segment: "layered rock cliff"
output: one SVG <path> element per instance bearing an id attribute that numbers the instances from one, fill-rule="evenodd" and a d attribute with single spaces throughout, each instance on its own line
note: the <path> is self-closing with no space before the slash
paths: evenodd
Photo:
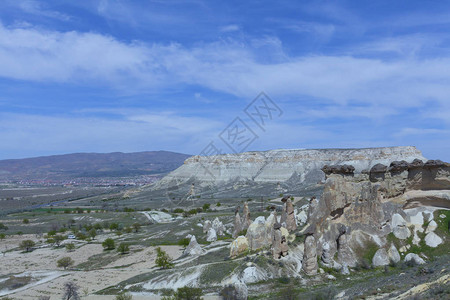
<path id="1" fill-rule="evenodd" d="M 354 166 L 355 172 L 359 173 L 365 169 L 369 169 L 378 163 L 385 164 L 395 160 L 404 160 L 411 163 L 414 159 L 424 159 L 421 152 L 414 147 L 402 147 L 367 148 L 363 149 L 327 149 L 305 150 L 274 150 L 263 152 L 249 152 L 238 154 L 229 154 L 206 157 L 194 156 L 186 160 L 183 165 L 166 176 L 151 188 L 155 190 L 168 190 L 181 195 L 190 193 L 200 195 L 214 194 L 215 198 L 222 196 L 228 197 L 233 196 L 239 197 L 252 196 L 271 196 L 283 193 L 299 193 L 309 189 L 320 196 L 321 189 L 317 184 L 324 180 L 324 173 L 320 170 L 324 165 L 337 164 L 348 164 Z"/>

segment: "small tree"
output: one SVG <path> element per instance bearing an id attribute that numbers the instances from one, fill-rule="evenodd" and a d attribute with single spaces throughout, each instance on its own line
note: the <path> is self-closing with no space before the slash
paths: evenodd
<path id="1" fill-rule="evenodd" d="M 66 269 L 74 264 L 74 261 L 69 257 L 63 257 L 57 261 L 57 266 L 60 267 L 64 267 L 62 268 Z"/>
<path id="2" fill-rule="evenodd" d="M 23 224 L 29 224 L 29 219 L 25 218 L 23 220 Z"/>
<path id="3" fill-rule="evenodd" d="M 115 223 L 112 223 L 109 227 L 109 228 L 111 231 L 116 230 L 120 229 L 119 228 L 119 224 Z"/>
<path id="4" fill-rule="evenodd" d="M 95 238 L 97 234 L 96 229 L 92 228 L 89 232 L 89 236 L 93 239 L 95 239 Z"/>
<path id="5" fill-rule="evenodd" d="M 61 244 L 61 242 L 65 240 L 65 237 L 62 235 L 55 235 L 53 238 L 54 242 L 58 248 Z"/>
<path id="6" fill-rule="evenodd" d="M 142 226 L 138 223 L 134 223 L 133 225 L 133 229 L 134 227 L 136 234 L 138 232 L 141 227 Z"/>
<path id="7" fill-rule="evenodd" d="M 202 211 L 206 211 L 210 208 L 210 204 L 206 203 L 205 203 L 202 208 L 204 210 Z"/>
<path id="8" fill-rule="evenodd" d="M 79 288 L 75 283 L 71 282 L 67 282 L 64 286 L 64 293 L 63 300 L 79 300 L 80 298 L 79 294 L 78 292 Z"/>
<path id="9" fill-rule="evenodd" d="M 115 298 L 115 300 L 132 300 L 132 295 L 128 293 L 122 293 L 118 295 Z"/>
<path id="10" fill-rule="evenodd" d="M 169 269 L 173 267 L 175 265 L 171 262 L 172 260 L 172 258 L 164 251 L 159 247 L 156 249 L 157 253 L 157 257 L 155 260 L 156 265 L 161 268 L 164 269 Z"/>
<path id="11" fill-rule="evenodd" d="M 122 243 L 118 246 L 117 251 L 120 252 L 122 254 L 130 253 L 129 252 L 129 245 L 125 243 Z"/>
<path id="12" fill-rule="evenodd" d="M 67 251 L 70 252 L 74 250 L 75 248 L 75 244 L 73 243 L 69 243 L 65 245 Z"/>
<path id="13" fill-rule="evenodd" d="M 109 238 L 107 238 L 102 244 L 102 245 L 105 251 L 106 250 L 113 250 L 115 247 L 115 243 L 113 239 Z"/>
<path id="14" fill-rule="evenodd" d="M 21 242 L 19 246 L 20 248 L 21 249 L 26 251 L 24 252 L 30 252 L 35 245 L 35 242 L 31 240 L 25 240 Z"/>
<path id="15" fill-rule="evenodd" d="M 125 230 L 126 233 L 132 233 L 132 228 L 130 227 L 126 227 Z"/>
<path id="16" fill-rule="evenodd" d="M 5 239 L 6 235 L 4 233 L 0 233 L 0 240 L 1 240 Z"/>

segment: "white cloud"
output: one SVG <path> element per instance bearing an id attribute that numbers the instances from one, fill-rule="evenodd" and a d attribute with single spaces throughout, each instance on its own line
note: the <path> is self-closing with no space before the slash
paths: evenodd
<path id="1" fill-rule="evenodd" d="M 222 32 L 230 32 L 239 31 L 240 29 L 241 28 L 237 25 L 235 24 L 231 24 L 229 25 L 223 26 L 218 29 Z"/>
<path id="2" fill-rule="evenodd" d="M 24 80 L 93 84 L 105 84 L 119 89 L 134 90 L 144 89 L 153 90 L 185 84 L 191 84 L 251 99 L 262 90 L 279 99 L 306 96 L 330 101 L 342 106 L 353 101 L 390 108 L 370 112 L 391 114 L 393 110 L 419 106 L 426 100 L 432 100 L 443 105 L 447 104 L 450 91 L 450 57 L 445 56 L 424 59 L 412 57 L 386 60 L 349 56 L 289 56 L 284 53 L 282 45 L 278 39 L 269 37 L 262 40 L 254 40 L 249 44 L 229 40 L 187 48 L 177 44 L 147 44 L 139 42 L 126 43 L 109 36 L 93 33 L 42 31 L 36 28 L 14 29 L 5 27 L 0 24 L 0 76 Z M 261 60 L 258 54 L 262 47 L 268 47 L 277 55 L 271 60 Z"/>
<path id="3" fill-rule="evenodd" d="M 57 11 L 47 9 L 41 4 L 43 3 L 33 0 L 15 0 L 11 1 L 8 1 L 8 4 L 17 6 L 23 11 L 27 13 L 41 16 L 60 20 L 64 21 L 68 21 L 72 18 L 68 15 L 64 14 Z"/>

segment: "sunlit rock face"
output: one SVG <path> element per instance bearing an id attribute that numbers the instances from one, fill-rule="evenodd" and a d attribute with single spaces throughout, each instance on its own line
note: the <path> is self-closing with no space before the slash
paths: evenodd
<path id="1" fill-rule="evenodd" d="M 163 190 L 168 188 L 182 194 L 188 191 L 193 183 L 196 193 L 213 194 L 217 197 L 222 196 L 231 196 L 246 193 L 254 195 L 271 196 L 284 192 L 292 192 L 299 191 L 316 186 L 320 182 L 324 180 L 325 176 L 321 169 L 324 165 L 346 164 L 353 166 L 356 174 L 377 164 L 383 164 L 388 165 L 391 161 L 400 160 L 411 162 L 415 159 L 424 159 L 420 151 L 413 147 L 396 147 L 353 149 L 275 150 L 263 152 L 250 152 L 212 156 L 208 157 L 194 156 L 186 160 L 183 165 L 166 176 L 152 187 L 153 190 Z"/>
<path id="2" fill-rule="evenodd" d="M 349 166 L 327 166 L 322 169 L 327 176 L 322 197 L 318 199 L 312 199 L 309 208 L 307 225 L 302 233 L 315 236 L 317 253 L 326 259 L 326 264 L 330 265 L 329 257 L 337 257 L 338 263 L 351 267 L 357 263 L 357 255 L 358 249 L 364 248 L 369 241 L 387 249 L 386 236 L 391 232 L 396 238 L 404 240 L 414 234 L 417 244 L 421 241 L 416 231 L 425 231 L 422 227 L 425 221 L 430 221 L 425 239 L 426 244 L 430 247 L 436 247 L 443 241 L 440 237 L 434 234 L 435 222 L 431 222 L 433 209 L 444 208 L 450 209 L 450 164 L 439 161 L 422 161 L 417 159 L 409 163 L 405 161 L 395 161 L 387 165 L 377 164 L 370 169 L 360 174 L 354 174 Z M 383 251 L 379 251 L 375 264 L 381 265 L 386 263 L 388 256 L 397 256 L 391 248 L 387 256 Z"/>

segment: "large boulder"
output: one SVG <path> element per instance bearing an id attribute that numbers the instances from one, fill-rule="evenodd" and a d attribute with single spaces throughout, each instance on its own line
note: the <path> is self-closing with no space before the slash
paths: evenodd
<path id="1" fill-rule="evenodd" d="M 387 251 L 383 248 L 377 250 L 372 260 L 372 263 L 374 267 L 389 265 L 390 261 Z"/>
<path id="2" fill-rule="evenodd" d="M 358 264 L 356 256 L 348 243 L 348 239 L 349 235 L 347 234 L 342 234 L 338 239 L 338 261 L 342 264 L 344 264 L 350 267 L 354 267 Z"/>
<path id="3" fill-rule="evenodd" d="M 443 242 L 442 238 L 438 236 L 438 235 L 433 232 L 429 232 L 425 237 L 425 242 L 427 246 L 435 248 L 436 247 L 443 243 Z"/>
<path id="4" fill-rule="evenodd" d="M 394 244 L 391 244 L 391 246 L 388 251 L 388 255 L 391 262 L 396 263 L 398 263 L 401 259 L 400 255 L 397 249 Z"/>
<path id="5" fill-rule="evenodd" d="M 427 234 L 431 232 L 434 232 L 437 227 L 437 223 L 433 220 L 428 224 L 426 231 L 425 231 Z"/>
<path id="6" fill-rule="evenodd" d="M 239 236 L 231 243 L 230 250 L 230 257 L 235 257 L 242 253 L 243 253 L 249 249 L 249 244 L 247 238 L 244 236 Z"/>
<path id="7" fill-rule="evenodd" d="M 410 237 L 411 233 L 408 227 L 407 228 L 407 223 L 401 215 L 397 213 L 396 213 L 392 215 L 391 225 L 391 229 L 396 238 L 402 239 L 406 239 Z"/>
<path id="8" fill-rule="evenodd" d="M 190 243 L 189 244 L 183 252 L 183 256 L 187 256 L 188 255 L 193 256 L 200 255 L 204 252 L 203 251 L 201 247 L 197 242 L 196 238 L 193 234 L 190 239 Z"/>
<path id="9" fill-rule="evenodd" d="M 305 240 L 304 253 L 302 265 L 304 272 L 308 275 L 313 275 L 317 274 L 318 267 L 317 260 L 317 250 L 316 241 L 314 237 L 315 236 L 310 235 L 308 236 L 307 236 Z"/>
<path id="10" fill-rule="evenodd" d="M 263 247 L 268 245 L 267 237 L 267 233 L 265 224 L 265 220 L 264 216 L 260 216 L 255 219 L 248 228 L 246 236 L 248 240 L 250 249 L 255 250 Z"/>
<path id="11" fill-rule="evenodd" d="M 419 265 L 424 264 L 425 264 L 425 262 L 421 257 L 414 253 L 410 253 L 406 255 L 404 259 L 405 262 L 413 261 L 414 263 Z"/>
<path id="12" fill-rule="evenodd" d="M 254 266 L 250 266 L 245 269 L 244 270 L 242 274 L 242 281 L 246 283 L 255 283 L 262 280 L 266 279 L 266 277 L 258 268 Z"/>

